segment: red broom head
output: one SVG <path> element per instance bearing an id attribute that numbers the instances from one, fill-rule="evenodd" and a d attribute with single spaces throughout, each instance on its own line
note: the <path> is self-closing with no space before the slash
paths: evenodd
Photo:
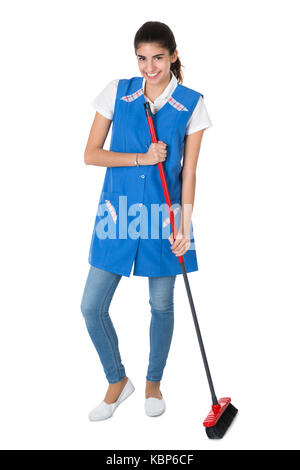
<path id="1" fill-rule="evenodd" d="M 218 399 L 218 405 L 213 405 L 208 415 L 204 421 L 203 424 L 206 429 L 207 436 L 212 439 L 218 439 L 222 438 L 229 427 L 238 411 L 231 403 L 231 398 L 226 397 Z"/>

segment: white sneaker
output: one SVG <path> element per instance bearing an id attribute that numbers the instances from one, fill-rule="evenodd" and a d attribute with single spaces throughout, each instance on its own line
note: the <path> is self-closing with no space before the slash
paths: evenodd
<path id="1" fill-rule="evenodd" d="M 111 404 L 107 404 L 104 400 L 96 407 L 90 412 L 88 416 L 90 421 L 95 421 L 104 420 L 110 418 L 114 413 L 117 407 L 127 398 L 134 392 L 135 388 L 132 383 L 130 379 L 128 378 L 127 382 L 120 395 L 116 402 Z"/>
<path id="2" fill-rule="evenodd" d="M 147 415 L 151 417 L 159 416 L 165 412 L 166 406 L 165 402 L 163 397 L 160 399 L 152 397 L 145 399 L 145 409 L 146 415 Z"/>

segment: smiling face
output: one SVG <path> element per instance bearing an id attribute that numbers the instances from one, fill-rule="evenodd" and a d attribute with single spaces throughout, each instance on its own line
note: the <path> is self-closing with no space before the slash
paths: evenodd
<path id="1" fill-rule="evenodd" d="M 170 70 L 171 64 L 177 60 L 178 54 L 176 49 L 172 56 L 170 56 L 168 49 L 163 48 L 156 43 L 140 43 L 138 48 L 136 51 L 137 59 L 140 72 L 149 84 L 155 87 L 159 87 L 167 84 L 170 80 Z"/>

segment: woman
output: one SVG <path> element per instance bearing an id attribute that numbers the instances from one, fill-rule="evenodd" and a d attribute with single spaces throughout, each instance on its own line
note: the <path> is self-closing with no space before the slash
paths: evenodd
<path id="1" fill-rule="evenodd" d="M 198 271 L 198 266 L 192 231 L 191 219 L 195 193 L 197 162 L 204 130 L 212 125 L 200 93 L 182 85 L 181 65 L 173 34 L 168 26 L 160 22 L 147 22 L 137 31 L 134 41 L 134 47 L 141 76 L 128 79 L 113 80 L 92 102 L 96 112 L 89 136 L 84 156 L 86 164 L 107 167 L 90 247 L 89 258 L 90 267 L 81 304 L 81 309 L 90 336 L 97 351 L 109 384 L 104 400 L 90 412 L 89 419 L 94 421 L 106 419 L 112 416 L 115 410 L 134 390 L 132 382 L 126 375 L 119 351 L 117 335 L 109 315 L 109 306 L 122 275 L 129 277 L 134 262 L 134 275 L 148 277 L 151 311 L 149 363 L 146 378 L 145 401 L 145 411 L 148 416 L 160 416 L 165 410 L 166 405 L 160 390 L 160 383 L 169 352 L 174 326 L 174 311 L 173 298 L 176 276 L 182 273 L 178 257 L 183 255 L 187 272 Z M 159 162 L 163 164 L 178 233 L 175 242 L 172 236 L 166 203 L 157 166 Z M 157 135 L 160 140 L 156 143 L 152 143 L 144 108 L 145 101 L 149 101 Z M 113 125 L 110 151 L 102 149 L 113 120 Z M 157 208 L 162 214 L 162 223 L 157 214 Z"/>

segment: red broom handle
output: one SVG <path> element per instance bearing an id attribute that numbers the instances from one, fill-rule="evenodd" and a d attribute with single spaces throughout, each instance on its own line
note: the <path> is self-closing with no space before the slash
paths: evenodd
<path id="1" fill-rule="evenodd" d="M 158 168 L 160 176 L 166 203 L 168 207 L 169 216 L 173 234 L 174 242 L 177 236 L 177 230 L 173 211 L 171 208 L 172 203 L 171 202 L 169 193 L 166 179 L 162 162 L 158 162 Z M 157 139 L 153 121 L 150 106 L 147 101 L 144 105 L 147 119 L 152 140 L 153 143 L 157 143 L 159 141 Z M 184 263 L 184 259 L 183 256 L 178 256 L 179 263 Z"/>

